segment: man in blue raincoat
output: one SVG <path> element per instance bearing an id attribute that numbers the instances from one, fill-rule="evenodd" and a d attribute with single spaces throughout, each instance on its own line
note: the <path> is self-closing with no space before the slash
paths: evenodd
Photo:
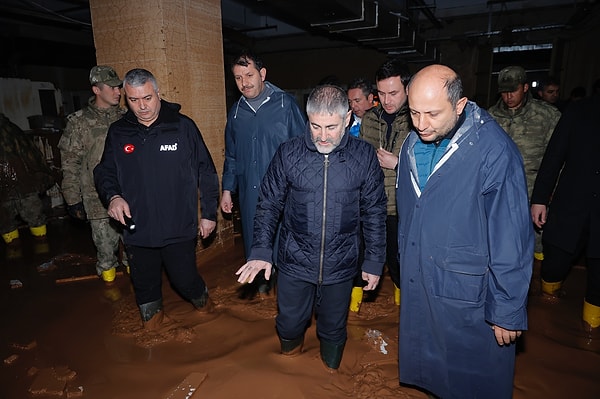
<path id="1" fill-rule="evenodd" d="M 232 63 L 232 70 L 236 84 L 242 95 L 229 112 L 225 132 L 225 157 L 222 180 L 222 196 L 220 205 L 223 212 L 231 213 L 233 208 L 232 193 L 237 193 L 239 198 L 242 232 L 246 257 L 250 252 L 253 234 L 253 224 L 261 181 L 274 154 L 280 144 L 289 139 L 303 134 L 306 122 L 304 114 L 298 106 L 293 96 L 265 80 L 267 71 L 262 62 L 255 54 L 244 50 Z M 263 276 L 258 280 L 259 292 L 264 293 L 269 290 Z"/>
<path id="2" fill-rule="evenodd" d="M 404 144 L 399 157 L 397 199 L 399 219 L 399 251 L 401 270 L 401 304 L 399 347 L 399 375 L 401 383 L 415 385 L 443 399 L 496 398 L 512 398 L 515 355 L 515 341 L 527 327 L 527 294 L 532 271 L 533 238 L 523 163 L 517 147 L 487 112 L 463 97 L 461 80 L 452 69 L 441 65 L 431 65 L 418 72 L 407 86 L 408 102 L 414 128 Z"/>

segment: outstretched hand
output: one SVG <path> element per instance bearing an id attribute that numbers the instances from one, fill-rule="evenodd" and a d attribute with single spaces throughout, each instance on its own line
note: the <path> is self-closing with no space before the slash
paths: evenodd
<path id="1" fill-rule="evenodd" d="M 248 283 L 252 283 L 257 274 L 262 270 L 265 270 L 265 279 L 269 280 L 271 275 L 272 269 L 272 263 L 260 260 L 251 260 L 239 268 L 235 274 L 239 276 L 237 281 L 243 284 Z"/>

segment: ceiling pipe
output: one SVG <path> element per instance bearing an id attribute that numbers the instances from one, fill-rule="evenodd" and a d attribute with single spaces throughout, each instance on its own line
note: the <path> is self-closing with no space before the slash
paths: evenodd
<path id="1" fill-rule="evenodd" d="M 401 39 L 401 22 L 402 21 L 398 20 L 397 28 L 397 32 L 395 36 L 382 37 L 357 39 L 360 42 L 368 43 L 372 43 L 380 41 L 390 40 Z"/>
<path id="2" fill-rule="evenodd" d="M 361 0 L 361 17 L 357 19 L 337 20 L 320 23 L 311 23 L 310 26 L 313 27 L 326 26 L 339 24 L 343 24 L 357 22 L 364 22 L 365 20 L 365 1 Z"/>
<path id="3" fill-rule="evenodd" d="M 354 28 L 333 29 L 329 29 L 329 31 L 334 33 L 345 32 L 346 32 L 369 29 L 374 29 L 378 28 L 379 24 L 379 6 L 378 2 L 374 2 L 375 8 L 374 23 L 373 25 Z M 363 6 L 364 6 L 364 2 L 363 1 Z"/>
<path id="4" fill-rule="evenodd" d="M 464 37 L 470 38 L 472 37 L 491 36 L 500 35 L 506 31 L 500 30 L 494 30 L 496 31 L 477 32 L 469 33 L 465 33 L 461 35 L 450 36 L 433 38 L 434 37 L 427 39 L 430 41 L 439 41 L 456 40 L 457 38 Z M 517 33 L 537 31 L 541 30 L 560 29 L 567 28 L 569 25 L 561 24 L 552 24 L 550 25 L 542 25 L 534 27 L 520 27 L 511 29 L 509 33 Z"/>

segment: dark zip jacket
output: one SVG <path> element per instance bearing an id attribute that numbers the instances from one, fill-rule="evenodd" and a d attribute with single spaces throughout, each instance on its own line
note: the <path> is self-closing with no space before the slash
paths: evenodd
<path id="1" fill-rule="evenodd" d="M 215 221 L 219 191 L 217 174 L 212 158 L 195 123 L 188 117 L 178 112 L 181 106 L 161 100 L 161 108 L 158 119 L 149 127 L 140 124 L 133 112 L 128 111 L 124 117 L 110 126 L 101 162 L 94 170 L 95 183 L 101 200 L 107 206 L 111 197 L 118 194 L 128 202 L 137 229 L 124 232 L 124 240 L 126 244 L 150 247 L 159 247 L 197 237 L 198 223 L 198 188 L 201 193 L 200 200 L 202 218 Z"/>
<path id="2" fill-rule="evenodd" d="M 287 141 L 279 147 L 272 160 L 261 185 L 254 227 L 254 241 L 249 259 L 272 261 L 273 241 L 281 214 L 282 218 L 278 252 L 278 271 L 303 281 L 324 285 L 337 283 L 354 278 L 359 269 L 358 259 L 361 236 L 364 236 L 364 259 L 361 270 L 376 275 L 381 275 L 385 257 L 386 230 L 386 199 L 383 182 L 384 177 L 373 147 L 368 143 L 352 136 L 346 132 L 339 146 L 328 155 L 319 153 L 311 139 L 308 125 L 305 134 Z"/>

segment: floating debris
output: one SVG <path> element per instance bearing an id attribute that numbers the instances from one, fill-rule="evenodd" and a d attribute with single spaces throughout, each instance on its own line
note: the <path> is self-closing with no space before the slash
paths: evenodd
<path id="1" fill-rule="evenodd" d="M 19 280 L 17 279 L 14 279 L 10 280 L 10 287 L 11 289 L 15 289 L 22 288 L 23 287 L 23 283 Z"/>
<path id="2" fill-rule="evenodd" d="M 19 356 L 15 354 L 13 354 L 8 357 L 4 359 L 4 364 L 9 365 L 13 363 L 17 360 Z"/>
<path id="3" fill-rule="evenodd" d="M 44 263 L 36 267 L 37 271 L 41 273 L 46 272 L 53 270 L 57 268 L 56 264 L 55 266 L 53 259 L 49 261 Z"/>
<path id="4" fill-rule="evenodd" d="M 381 332 L 378 330 L 372 329 L 368 329 L 365 333 L 369 341 L 370 342 L 374 345 L 379 348 L 379 351 L 383 354 L 388 354 L 388 352 L 386 348 L 385 348 L 388 344 L 383 337 Z"/>
<path id="5" fill-rule="evenodd" d="M 36 347 L 37 346 L 37 342 L 34 340 L 26 344 L 16 343 L 12 343 L 11 346 L 16 349 L 23 350 L 30 350 Z"/>

